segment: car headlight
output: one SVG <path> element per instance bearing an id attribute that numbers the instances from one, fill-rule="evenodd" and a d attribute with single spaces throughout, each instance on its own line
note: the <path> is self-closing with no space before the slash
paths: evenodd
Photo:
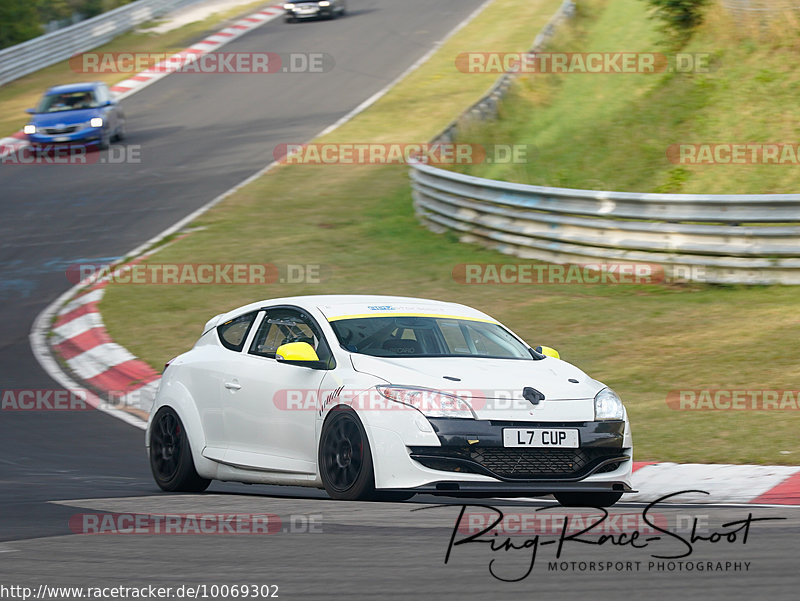
<path id="1" fill-rule="evenodd" d="M 91 119 L 89 123 L 91 127 L 102 127 L 104 122 L 102 118 L 100 117 L 96 117 Z"/>
<path id="2" fill-rule="evenodd" d="M 610 388 L 603 388 L 595 397 L 594 401 L 595 411 L 595 420 L 620 420 L 624 418 L 624 408 L 621 400 L 617 394 Z"/>
<path id="3" fill-rule="evenodd" d="M 295 5 L 292 3 L 287 3 L 282 7 L 286 10 L 290 10 L 295 8 Z"/>
<path id="4" fill-rule="evenodd" d="M 330 6 L 330 2 L 327 0 L 322 0 L 319 2 L 319 6 L 321 7 L 325 7 Z"/>
<path id="5" fill-rule="evenodd" d="M 416 387 L 390 386 L 377 386 L 378 392 L 387 399 L 415 408 L 428 417 L 441 417 L 471 419 L 476 417 L 468 403 L 457 396 L 436 390 Z"/>
<path id="6" fill-rule="evenodd" d="M 23 133 L 27 135 L 31 135 L 36 133 L 37 129 L 35 125 L 33 124 L 26 124 L 23 129 Z"/>

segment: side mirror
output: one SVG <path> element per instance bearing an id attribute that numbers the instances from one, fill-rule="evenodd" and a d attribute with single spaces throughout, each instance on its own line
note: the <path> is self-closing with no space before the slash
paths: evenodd
<path id="1" fill-rule="evenodd" d="M 327 363 L 319 360 L 318 356 L 312 346 L 305 342 L 292 342 L 280 346 L 276 351 L 276 360 L 282 363 L 315 369 L 327 369 Z"/>
<path id="2" fill-rule="evenodd" d="M 542 346 L 538 346 L 533 349 L 537 352 L 546 356 L 555 358 L 560 359 L 560 355 L 558 351 L 552 347 Z"/>
<path id="3" fill-rule="evenodd" d="M 25 110 L 25 112 L 32 115 L 36 114 L 36 110 L 33 108 L 29 108 Z"/>

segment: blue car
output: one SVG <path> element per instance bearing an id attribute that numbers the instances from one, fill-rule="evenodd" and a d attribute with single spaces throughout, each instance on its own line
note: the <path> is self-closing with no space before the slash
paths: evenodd
<path id="1" fill-rule="evenodd" d="M 46 91 L 36 108 L 26 110 L 32 117 L 30 122 L 24 126 L 23 130 L 34 149 L 40 150 L 61 145 L 95 145 L 102 149 L 108 148 L 110 142 L 123 139 L 125 135 L 125 117 L 117 102 L 112 96 L 106 84 L 99 82 L 86 82 L 52 87 Z"/>

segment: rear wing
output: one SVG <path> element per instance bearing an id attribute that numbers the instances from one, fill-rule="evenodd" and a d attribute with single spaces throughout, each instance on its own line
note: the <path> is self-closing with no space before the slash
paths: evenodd
<path id="1" fill-rule="evenodd" d="M 225 314 L 223 313 L 215 316 L 208 320 L 203 328 L 201 336 L 204 335 L 213 328 L 217 326 L 220 320 Z"/>

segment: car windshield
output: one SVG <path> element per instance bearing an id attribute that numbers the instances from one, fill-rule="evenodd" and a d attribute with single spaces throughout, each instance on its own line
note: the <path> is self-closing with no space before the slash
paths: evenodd
<path id="1" fill-rule="evenodd" d="M 43 97 L 36 111 L 38 113 L 48 113 L 82 109 L 97 108 L 99 105 L 94 94 L 90 89 L 83 91 L 54 94 L 47 95 Z"/>
<path id="2" fill-rule="evenodd" d="M 446 317 L 428 317 L 376 316 L 374 317 L 334 319 L 331 325 L 341 345 L 351 352 L 379 357 L 403 358 L 410 357 L 471 357 L 533 360 L 528 348 L 503 327 L 496 323 Z"/>

